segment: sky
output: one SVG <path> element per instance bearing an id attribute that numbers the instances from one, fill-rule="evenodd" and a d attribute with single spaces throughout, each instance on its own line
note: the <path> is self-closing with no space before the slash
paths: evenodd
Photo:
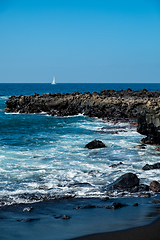
<path id="1" fill-rule="evenodd" d="M 54 75 L 57 83 L 160 83 L 160 0 L 0 0 L 0 83 L 51 83 Z"/>

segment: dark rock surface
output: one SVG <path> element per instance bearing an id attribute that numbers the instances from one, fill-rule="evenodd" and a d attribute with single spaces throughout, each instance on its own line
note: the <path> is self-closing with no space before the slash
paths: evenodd
<path id="1" fill-rule="evenodd" d="M 91 149 L 100 148 L 104 148 L 105 146 L 105 145 L 102 141 L 98 140 L 97 141 L 96 139 L 92 141 L 85 145 L 85 148 Z"/>
<path id="2" fill-rule="evenodd" d="M 154 192 L 160 192 L 160 183 L 156 181 L 152 181 L 150 185 L 150 190 Z"/>
<path id="3" fill-rule="evenodd" d="M 121 189 L 125 189 L 132 188 L 136 186 L 139 186 L 139 180 L 137 176 L 135 174 L 131 173 L 127 173 L 123 175 L 119 178 L 113 183 L 108 186 L 109 191 L 110 190 Z"/>
<path id="4" fill-rule="evenodd" d="M 149 190 L 149 186 L 145 184 L 140 184 L 142 185 L 132 187 L 130 190 L 131 193 L 142 192 L 150 191 Z"/>
<path id="5" fill-rule="evenodd" d="M 147 164 L 141 169 L 143 170 L 147 170 L 156 169 L 160 169 L 160 163 L 156 163 L 152 165 Z"/>
<path id="6" fill-rule="evenodd" d="M 138 122 L 137 131 L 141 134 L 148 136 L 140 141 L 144 144 L 160 144 L 160 107 L 157 106 L 156 102 L 155 104 L 156 106 L 152 108 L 149 110 L 146 108 L 144 113 L 141 113 L 139 117 L 138 118 Z M 158 104 L 160 104 L 160 102 L 157 101 Z"/>

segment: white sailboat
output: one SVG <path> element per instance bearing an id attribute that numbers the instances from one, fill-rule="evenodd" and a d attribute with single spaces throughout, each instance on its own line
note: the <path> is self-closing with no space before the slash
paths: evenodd
<path id="1" fill-rule="evenodd" d="M 55 80 L 55 76 L 54 76 L 51 84 L 56 84 Z"/>

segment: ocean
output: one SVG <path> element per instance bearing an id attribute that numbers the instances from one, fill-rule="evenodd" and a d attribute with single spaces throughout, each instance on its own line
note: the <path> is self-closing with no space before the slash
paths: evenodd
<path id="1" fill-rule="evenodd" d="M 142 168 L 145 164 L 153 164 L 159 161 L 160 153 L 155 151 L 155 146 L 147 146 L 146 149 L 137 149 L 133 147 L 138 145 L 143 136 L 136 132 L 136 126 L 131 126 L 127 123 L 119 123 L 115 124 L 96 118 L 90 118 L 82 115 L 63 117 L 53 117 L 49 116 L 44 113 L 27 115 L 23 114 L 5 113 L 5 103 L 10 96 L 15 95 L 31 95 L 35 93 L 42 94 L 49 92 L 53 93 L 62 92 L 98 92 L 109 89 L 120 90 L 130 88 L 133 90 L 140 90 L 144 88 L 148 90 L 160 90 L 160 84 L 61 84 L 56 85 L 46 84 L 0 84 L 0 186 L 0 206 L 24 203 L 31 203 L 40 201 L 67 197 L 82 198 L 101 198 L 106 197 L 106 192 L 107 186 L 123 174 L 129 172 L 135 173 L 140 179 L 140 183 L 149 185 L 151 181 L 155 180 L 160 181 L 160 174 L 158 170 L 143 171 Z M 85 148 L 86 144 L 95 139 L 105 142 L 106 148 L 89 150 Z M 115 168 L 110 166 L 120 162 L 124 163 Z M 119 193 L 115 191 L 111 197 L 120 197 Z M 110 134 L 114 131 L 118 129 L 118 134 Z M 128 198 L 132 193 L 125 193 Z"/>

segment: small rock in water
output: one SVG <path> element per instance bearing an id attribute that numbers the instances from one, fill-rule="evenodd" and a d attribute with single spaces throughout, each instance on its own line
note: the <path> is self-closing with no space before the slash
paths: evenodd
<path id="1" fill-rule="evenodd" d="M 108 209 L 117 209 L 121 208 L 125 206 L 128 206 L 123 204 L 122 204 L 118 202 L 114 202 L 112 205 L 108 206 L 105 207 Z"/>
<path id="2" fill-rule="evenodd" d="M 66 215 L 62 215 L 61 218 L 62 219 L 66 219 L 64 220 L 70 219 L 70 216 Z"/>
<path id="3" fill-rule="evenodd" d="M 154 192 L 160 192 L 160 183 L 156 181 L 152 181 L 150 185 L 150 190 L 152 190 Z"/>
<path id="4" fill-rule="evenodd" d="M 141 169 L 143 170 L 147 170 L 156 169 L 160 169 L 160 163 L 156 163 L 152 165 L 147 164 Z"/>
<path id="5" fill-rule="evenodd" d="M 133 206 L 137 207 L 138 205 L 138 203 L 134 203 Z"/>
<path id="6" fill-rule="evenodd" d="M 96 206 L 95 205 L 87 204 L 88 205 L 80 206 L 79 206 L 74 209 L 87 209 L 96 208 Z"/>
<path id="7" fill-rule="evenodd" d="M 96 139 L 92 141 L 85 145 L 85 148 L 91 149 L 100 148 L 104 148 L 105 146 L 105 145 L 102 141 L 98 140 L 97 141 Z"/>
<path id="8" fill-rule="evenodd" d="M 120 162 L 117 164 L 113 164 L 108 167 L 114 167 L 112 168 L 119 166 L 120 165 L 124 165 L 122 164 L 124 163 Z"/>
<path id="9" fill-rule="evenodd" d="M 140 149 L 145 149 L 145 144 L 141 144 L 143 145 L 138 145 L 133 148 Z"/>

